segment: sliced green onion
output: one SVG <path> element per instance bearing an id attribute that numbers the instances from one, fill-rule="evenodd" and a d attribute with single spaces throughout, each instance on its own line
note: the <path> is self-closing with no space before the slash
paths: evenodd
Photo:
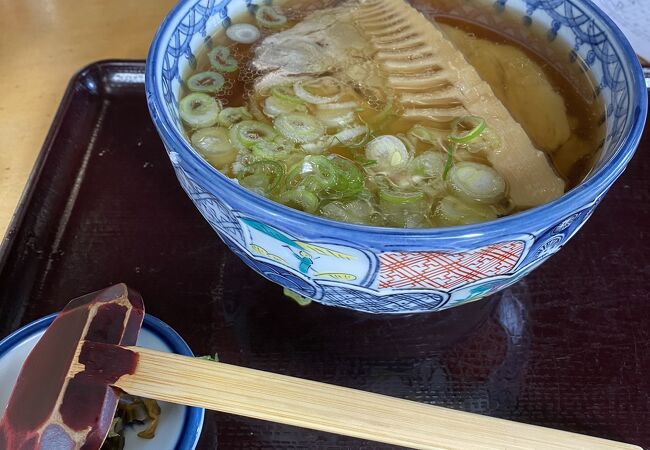
<path id="1" fill-rule="evenodd" d="M 407 149 L 409 155 L 414 155 L 416 150 L 415 144 L 404 134 L 403 133 L 399 133 L 395 135 L 398 139 L 400 139 Z"/>
<path id="2" fill-rule="evenodd" d="M 351 217 L 350 211 L 347 209 L 345 204 L 341 202 L 334 201 L 326 204 L 321 209 L 321 214 L 325 217 L 342 222 L 357 223 Z"/>
<path id="3" fill-rule="evenodd" d="M 481 222 L 496 219 L 497 215 L 494 209 L 487 205 L 475 204 L 468 204 L 454 196 L 450 195 L 442 199 L 435 208 L 434 217 L 439 226 L 446 226 L 461 225 Z"/>
<path id="4" fill-rule="evenodd" d="M 221 125 L 228 128 L 235 124 L 240 122 L 244 120 L 250 120 L 254 118 L 248 111 L 245 107 L 226 107 L 219 113 L 218 122 Z"/>
<path id="5" fill-rule="evenodd" d="M 321 123 L 331 128 L 340 128 L 352 124 L 357 117 L 355 112 L 352 110 L 339 109 L 323 110 L 316 110 L 316 116 Z"/>
<path id="6" fill-rule="evenodd" d="M 364 199 L 359 199 L 348 202 L 334 201 L 326 204 L 320 208 L 320 212 L 324 217 L 343 222 L 360 224 L 377 225 L 381 225 L 381 218 L 374 206 L 368 201 Z"/>
<path id="7" fill-rule="evenodd" d="M 218 118 L 221 108 L 221 104 L 214 98 L 204 93 L 191 93 L 179 101 L 179 115 L 184 122 L 191 127 L 196 128 L 200 128 L 209 127 L 217 123 Z"/>
<path id="8" fill-rule="evenodd" d="M 225 81 L 222 74 L 209 71 L 200 72 L 193 75 L 188 79 L 187 84 L 188 89 L 195 92 L 200 92 L 213 93 L 221 90 Z"/>
<path id="9" fill-rule="evenodd" d="M 264 122 L 268 120 L 268 119 L 261 110 L 257 101 L 254 95 L 250 95 L 247 99 L 248 108 L 251 113 L 256 120 Z"/>
<path id="10" fill-rule="evenodd" d="M 402 205 L 411 204 L 415 202 L 419 202 L 425 198 L 425 194 L 422 192 L 411 192 L 387 189 L 381 189 L 379 192 L 379 196 L 380 200 L 394 205 Z"/>
<path id="11" fill-rule="evenodd" d="M 251 24 L 243 23 L 233 24 L 227 28 L 226 33 L 227 37 L 236 42 L 246 44 L 250 44 L 258 40 L 260 36 L 260 32 L 258 28 Z"/>
<path id="12" fill-rule="evenodd" d="M 275 97 L 271 96 L 264 99 L 263 111 L 265 115 L 271 118 L 275 118 L 281 114 L 290 112 L 294 111 L 294 104 L 284 101 Z"/>
<path id="13" fill-rule="evenodd" d="M 339 143 L 346 146 L 351 147 L 355 147 L 362 146 L 365 142 L 370 132 L 367 126 L 362 125 L 354 127 L 345 129 L 335 134 L 332 138 L 333 143 Z"/>
<path id="14" fill-rule="evenodd" d="M 486 129 L 486 123 L 483 118 L 476 116 L 463 116 L 453 122 L 452 127 L 452 131 L 449 136 L 450 141 L 460 144 L 466 144 L 480 136 L 480 134 Z"/>
<path id="15" fill-rule="evenodd" d="M 283 160 L 291 154 L 292 150 L 290 146 L 281 144 L 283 143 L 264 141 L 260 141 L 252 146 L 252 153 L 256 158 L 272 160 Z"/>
<path id="16" fill-rule="evenodd" d="M 284 192 L 279 196 L 278 200 L 282 203 L 293 208 L 312 213 L 318 209 L 319 201 L 318 197 L 313 193 L 302 187 L 297 187 L 299 188 L 289 190 Z"/>
<path id="17" fill-rule="evenodd" d="M 278 98 L 274 96 L 270 96 L 272 97 L 267 97 L 264 101 L 264 108 L 263 110 L 266 116 L 274 118 L 282 114 L 293 112 L 297 110 L 304 110 L 306 109 L 303 104 L 289 101 Z"/>
<path id="18" fill-rule="evenodd" d="M 217 168 L 222 168 L 226 165 L 235 161 L 237 154 L 236 148 L 230 143 L 228 130 L 220 127 L 201 128 L 193 133 L 191 138 L 191 142 L 193 146 L 209 163 Z"/>
<path id="19" fill-rule="evenodd" d="M 428 216 L 430 211 L 431 201 L 422 191 L 414 191 L 402 190 L 388 187 L 390 188 L 380 188 L 378 193 L 380 208 L 388 225 L 408 228 L 428 226 L 429 222 Z"/>
<path id="20" fill-rule="evenodd" d="M 251 148 L 260 141 L 272 141 L 276 138 L 277 134 L 273 127 L 262 122 L 249 120 L 245 120 L 236 124 L 230 128 L 230 137 L 231 141 L 235 141 L 247 148 Z"/>
<path id="21" fill-rule="evenodd" d="M 376 169 L 386 171 L 394 171 L 403 167 L 408 163 L 410 155 L 403 141 L 395 136 L 389 135 L 383 135 L 374 139 L 367 144 L 365 150 L 365 155 L 368 160 L 373 160 L 377 161 Z"/>
<path id="22" fill-rule="evenodd" d="M 292 167 L 286 177 L 286 185 L 290 188 L 296 188 L 301 187 L 325 199 L 349 199 L 354 198 L 364 189 L 364 179 L 362 171 L 352 161 L 337 155 L 332 155 L 328 157 L 316 155 L 308 155 L 300 162 Z"/>
<path id="23" fill-rule="evenodd" d="M 312 303 L 312 299 L 300 295 L 292 291 L 287 288 L 284 288 L 283 291 L 284 295 L 289 298 L 295 301 L 298 305 L 302 307 L 307 306 Z"/>
<path id="24" fill-rule="evenodd" d="M 344 203 L 340 202 L 332 202 L 327 204 L 321 208 L 320 212 L 323 216 L 333 220 L 338 220 L 339 222 L 358 223 L 352 217 L 352 215 Z"/>
<path id="25" fill-rule="evenodd" d="M 318 110 L 326 111 L 329 110 L 349 110 L 358 111 L 358 103 L 354 101 L 347 101 L 349 102 L 335 103 L 319 104 L 317 107 Z"/>
<path id="26" fill-rule="evenodd" d="M 428 151 L 419 155 L 410 163 L 407 171 L 408 177 L 408 185 L 424 191 L 430 198 L 438 198 L 447 190 L 442 178 L 445 162 L 445 155 L 439 152 Z"/>
<path id="27" fill-rule="evenodd" d="M 506 187 L 506 182 L 494 169 L 486 165 L 474 162 L 466 161 L 457 163 L 450 171 L 448 182 L 450 189 L 458 195 L 466 199 L 482 203 L 487 203 L 492 204 L 497 202 L 505 195 Z"/>
<path id="28" fill-rule="evenodd" d="M 264 5 L 260 5 L 255 12 L 255 16 L 257 21 L 259 25 L 268 28 L 276 28 L 281 27 L 287 23 L 287 17 L 283 15 L 271 6 Z"/>
<path id="29" fill-rule="evenodd" d="M 331 136 L 324 136 L 314 141 L 301 144 L 301 147 L 303 151 L 309 154 L 322 154 L 325 150 L 335 144 Z"/>
<path id="30" fill-rule="evenodd" d="M 433 178 L 441 180 L 446 162 L 445 156 L 439 152 L 428 151 L 422 153 L 415 158 L 414 159 L 409 166 L 409 170 L 410 174 L 416 183 L 419 181 Z"/>
<path id="31" fill-rule="evenodd" d="M 237 70 L 238 64 L 237 60 L 230 54 L 230 49 L 226 47 L 221 46 L 217 46 L 212 49 L 208 54 L 209 61 L 214 69 L 220 72 L 233 72 Z"/>
<path id="32" fill-rule="evenodd" d="M 306 143 L 315 141 L 324 135 L 325 129 L 323 125 L 316 119 L 308 114 L 295 112 L 297 113 L 293 113 L 283 114 L 277 117 L 274 123 L 276 130 L 286 138 L 297 143 Z"/>
<path id="33" fill-rule="evenodd" d="M 364 188 L 364 177 L 361 171 L 355 163 L 339 155 L 330 155 L 329 160 L 336 169 L 336 182 L 332 187 L 328 188 L 326 194 L 321 197 L 332 199 L 347 199 L 356 197 Z"/>
<path id="34" fill-rule="evenodd" d="M 320 155 L 308 155 L 303 160 L 301 167 L 301 174 L 307 182 L 302 184 L 308 186 L 316 183 L 317 188 L 310 189 L 315 191 L 318 188 L 324 189 L 333 187 L 337 180 L 337 172 L 335 167 L 327 157 Z"/>
<path id="35" fill-rule="evenodd" d="M 337 180 L 337 169 L 327 157 L 320 155 L 307 155 L 304 159 L 289 170 L 286 179 L 286 183 L 288 187 L 296 187 L 301 186 L 312 192 L 319 192 L 333 188 L 336 184 Z"/>
<path id="36" fill-rule="evenodd" d="M 281 100 L 288 101 L 294 103 L 303 104 L 304 102 L 299 98 L 295 95 L 294 90 L 292 85 L 278 85 L 280 86 L 275 86 L 271 88 L 271 95 Z"/>
<path id="37" fill-rule="evenodd" d="M 341 97 L 344 88 L 342 83 L 338 80 L 332 77 L 327 76 L 308 80 L 297 81 L 293 87 L 296 96 L 306 102 L 314 104 L 324 104 L 336 102 Z"/>
<path id="38" fill-rule="evenodd" d="M 263 195 L 269 195 L 278 189 L 284 176 L 285 171 L 283 166 L 277 162 L 268 160 L 261 160 L 246 166 L 243 172 L 238 178 L 241 185 Z"/>
<path id="39" fill-rule="evenodd" d="M 454 159 L 453 155 L 454 153 L 454 147 L 450 146 L 446 146 L 447 157 L 445 165 L 443 171 L 443 180 L 446 180 L 448 175 L 449 171 L 453 165 Z"/>
<path id="40" fill-rule="evenodd" d="M 408 136 L 412 136 L 416 139 L 423 142 L 436 145 L 441 140 L 447 138 L 448 134 L 448 131 L 423 126 L 419 124 L 415 124 L 407 133 Z"/>

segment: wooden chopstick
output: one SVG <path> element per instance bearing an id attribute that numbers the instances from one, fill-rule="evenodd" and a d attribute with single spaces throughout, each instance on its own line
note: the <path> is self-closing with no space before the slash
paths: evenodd
<path id="1" fill-rule="evenodd" d="M 470 450 L 505 449 L 511 450 L 536 449 L 581 449 L 585 450 L 630 449 L 640 450 L 637 446 L 569 432 L 479 415 L 307 380 L 225 364 L 134 347 L 127 348 L 139 354 L 139 362 L 135 374 L 121 377 L 115 385 L 129 394 L 193 406 L 365 439 L 420 449 Z"/>

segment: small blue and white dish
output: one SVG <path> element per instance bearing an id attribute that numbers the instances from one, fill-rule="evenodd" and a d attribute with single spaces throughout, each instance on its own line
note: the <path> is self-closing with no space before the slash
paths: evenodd
<path id="1" fill-rule="evenodd" d="M 647 93 L 643 72 L 632 48 L 616 25 L 589 0 L 495 0 L 484 21 L 495 21 L 504 12 L 517 15 L 522 23 L 543 28 L 543 47 L 550 47 L 556 40 L 566 42 L 566 64 L 585 64 L 604 103 L 606 112 L 606 139 L 595 167 L 582 183 L 552 202 L 510 216 L 479 224 L 436 229 L 396 229 L 348 224 L 322 218 L 291 209 L 244 189 L 215 169 L 193 150 L 184 133 L 178 115 L 178 99 L 181 92 L 182 77 L 193 64 L 211 35 L 230 25 L 232 18 L 246 13 L 253 2 L 249 0 L 181 0 L 165 19 L 153 40 L 146 65 L 146 93 L 150 112 L 182 186 L 201 213 L 220 237 L 239 257 L 260 274 L 300 295 L 325 304 L 374 313 L 411 313 L 442 310 L 485 297 L 516 282 L 558 252 L 586 221 L 633 156 L 641 136 L 647 112 Z M 502 31 L 517 39 L 516 31 L 503 26 Z"/>
<path id="2" fill-rule="evenodd" d="M 144 439 L 136 436 L 141 429 L 128 427 L 125 431 L 125 450 L 192 450 L 196 447 L 202 428 L 204 417 L 204 409 L 159 402 L 161 409 L 160 421 L 153 439 Z M 0 416 L 4 410 L 23 363 L 30 352 L 56 316 L 52 314 L 26 325 L 0 341 Z M 160 320 L 150 315 L 146 315 L 137 341 L 137 346 L 193 357 L 191 350 L 182 338 L 170 327 Z"/>

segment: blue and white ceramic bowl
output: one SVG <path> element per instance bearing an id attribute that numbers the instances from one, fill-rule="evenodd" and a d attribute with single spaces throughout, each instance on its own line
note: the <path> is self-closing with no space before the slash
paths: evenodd
<path id="1" fill-rule="evenodd" d="M 126 428 L 125 450 L 192 450 L 196 447 L 202 428 L 204 416 L 204 409 L 160 402 L 161 410 L 160 421 L 154 438 L 150 440 L 137 437 L 140 428 Z M 0 417 L 5 409 L 23 363 L 32 349 L 57 315 L 53 314 L 26 325 L 0 341 Z M 159 319 L 146 314 L 137 342 L 137 346 L 189 356 L 193 356 L 189 347 L 173 329 Z"/>
<path id="2" fill-rule="evenodd" d="M 191 147 L 183 134 L 177 111 L 182 74 L 195 62 L 195 57 L 212 33 L 230 23 L 230 19 L 246 12 L 251 0 L 182 0 L 166 17 L 152 43 L 146 67 L 146 93 L 151 114 L 168 152 L 179 181 L 196 206 L 224 242 L 252 268 L 267 278 L 301 295 L 325 304 L 374 313 L 408 313 L 441 310 L 473 301 L 513 284 L 556 253 L 582 226 L 630 160 L 640 139 L 647 111 L 647 95 L 642 71 L 631 47 L 613 22 L 587 0 L 495 0 L 491 14 L 479 19 L 489 23 L 505 12 L 518 14 L 524 24 L 545 27 L 548 47 L 559 38 L 571 45 L 565 61 L 575 64 L 586 61 L 606 108 L 606 139 L 600 158 L 590 176 L 580 185 L 553 202 L 515 215 L 482 224 L 438 229 L 393 229 L 345 224 L 306 214 L 272 202 L 240 187 L 206 163 Z M 504 26 L 503 32 L 517 33 Z"/>

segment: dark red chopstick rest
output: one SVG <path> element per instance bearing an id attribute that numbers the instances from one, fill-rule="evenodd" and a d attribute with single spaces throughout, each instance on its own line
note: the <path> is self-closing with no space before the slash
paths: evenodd
<path id="1" fill-rule="evenodd" d="M 86 433 L 82 449 L 99 448 L 108 432 L 119 398 L 119 392 L 108 386 L 107 381 L 132 371 L 137 364 L 130 352 L 118 355 L 109 353 L 92 352 L 80 347 L 79 361 L 86 365 L 86 370 L 77 374 L 71 379 L 66 379 L 81 340 L 89 340 L 94 344 L 135 345 L 144 315 L 144 306 L 141 296 L 122 283 L 97 292 L 80 297 L 70 302 L 56 318 L 25 361 L 3 417 L 0 421 L 0 450 L 22 450 L 41 449 L 72 450 L 76 448 L 70 434 Z M 111 371 L 93 370 L 93 366 L 104 365 L 96 358 L 111 358 Z"/>

